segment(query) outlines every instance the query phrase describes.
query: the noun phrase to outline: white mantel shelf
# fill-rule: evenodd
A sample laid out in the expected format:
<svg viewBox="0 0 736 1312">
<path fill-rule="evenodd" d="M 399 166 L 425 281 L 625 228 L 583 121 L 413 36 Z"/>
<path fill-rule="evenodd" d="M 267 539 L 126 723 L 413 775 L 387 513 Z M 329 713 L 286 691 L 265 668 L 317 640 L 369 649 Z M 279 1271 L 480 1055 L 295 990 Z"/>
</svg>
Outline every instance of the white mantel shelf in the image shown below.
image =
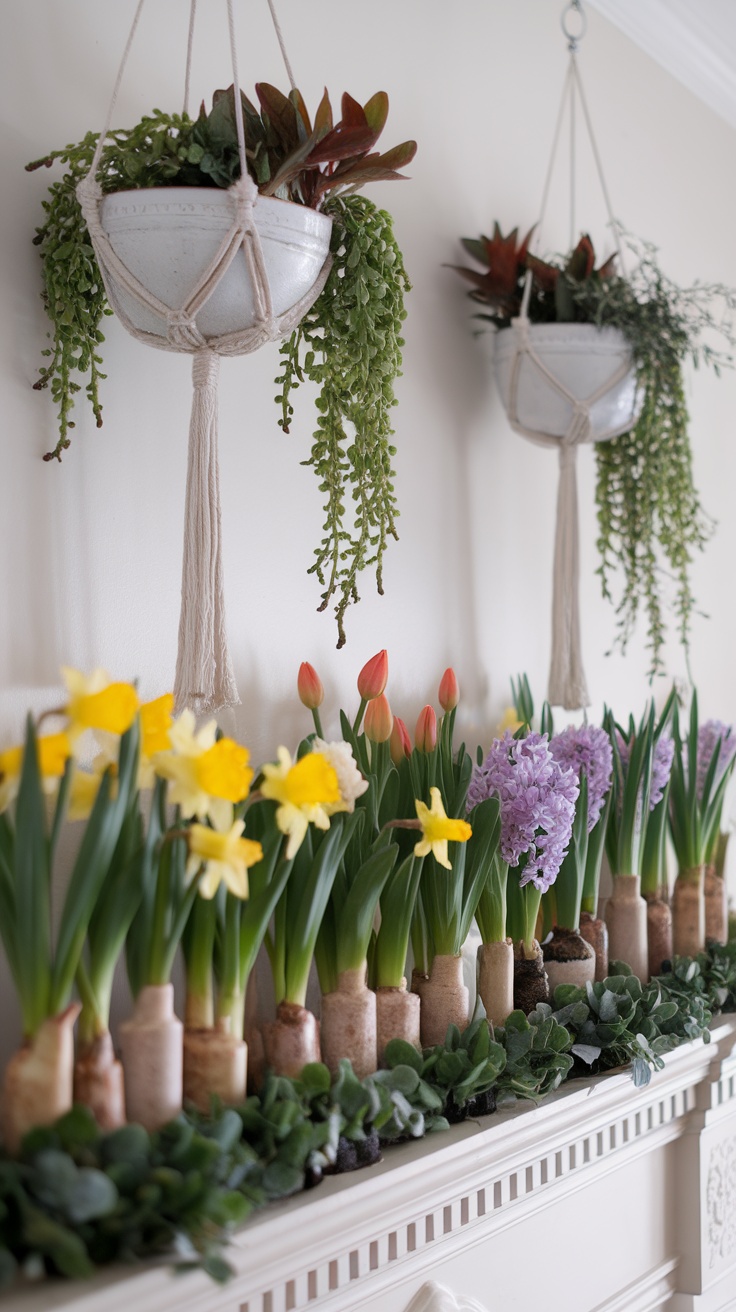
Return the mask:
<svg viewBox="0 0 736 1312">
<path fill-rule="evenodd" d="M 223 1288 L 199 1272 L 174 1277 L 165 1264 L 104 1272 L 89 1282 L 45 1284 L 8 1295 L 3 1303 L 21 1312 L 239 1312 L 350 1312 L 562 1312 L 730 1312 L 736 1308 L 736 1019 L 714 1023 L 711 1045 L 689 1044 L 668 1055 L 665 1066 L 644 1089 L 635 1089 L 628 1072 L 571 1082 L 535 1108 L 526 1104 L 387 1151 L 379 1166 L 326 1180 L 315 1190 L 261 1212 L 235 1236 L 228 1255 L 237 1275 Z"/>
</svg>

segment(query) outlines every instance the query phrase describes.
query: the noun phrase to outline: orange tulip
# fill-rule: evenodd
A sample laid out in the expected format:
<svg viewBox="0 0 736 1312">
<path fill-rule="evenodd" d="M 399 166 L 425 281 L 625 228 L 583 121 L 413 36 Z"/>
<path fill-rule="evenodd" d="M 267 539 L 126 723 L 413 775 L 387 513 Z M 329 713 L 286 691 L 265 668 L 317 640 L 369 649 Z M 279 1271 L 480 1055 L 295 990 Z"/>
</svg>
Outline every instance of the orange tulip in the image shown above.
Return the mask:
<svg viewBox="0 0 736 1312">
<path fill-rule="evenodd" d="M 451 711 L 458 705 L 459 699 L 459 690 L 457 678 L 452 667 L 448 667 L 443 674 L 439 687 L 438 698 L 440 704 L 445 712 Z"/>
<path fill-rule="evenodd" d="M 418 718 L 415 733 L 415 745 L 418 751 L 429 752 L 435 750 L 437 739 L 437 724 L 435 711 L 430 704 L 423 708 Z"/>
<path fill-rule="evenodd" d="M 369 701 L 378 697 L 384 692 L 388 677 L 388 657 L 386 649 L 382 649 L 364 665 L 358 677 L 357 684 L 360 696 L 363 701 Z"/>
<path fill-rule="evenodd" d="M 382 743 L 387 741 L 391 738 L 394 720 L 387 697 L 383 693 L 378 697 L 371 699 L 365 713 L 364 726 L 366 737 L 374 743 Z"/>
</svg>

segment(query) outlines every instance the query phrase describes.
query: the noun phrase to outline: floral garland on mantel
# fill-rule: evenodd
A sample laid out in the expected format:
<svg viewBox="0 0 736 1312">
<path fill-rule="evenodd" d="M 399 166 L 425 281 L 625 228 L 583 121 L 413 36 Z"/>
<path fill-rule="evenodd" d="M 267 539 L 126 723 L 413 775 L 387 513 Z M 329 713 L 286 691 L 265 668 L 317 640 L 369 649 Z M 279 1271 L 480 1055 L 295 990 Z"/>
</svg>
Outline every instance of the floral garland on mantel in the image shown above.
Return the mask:
<svg viewBox="0 0 736 1312">
<path fill-rule="evenodd" d="M 721 822 L 726 786 L 736 763 L 736 735 L 725 723 L 699 723 L 695 693 L 685 734 L 673 692 L 657 718 L 652 703 L 639 721 L 554 730 L 548 705 L 537 728 L 527 679 L 513 685 L 515 706 L 485 757 L 452 743 L 459 690 L 454 670 L 445 671 L 437 693 L 442 715 L 424 706 L 412 740 L 387 700 L 388 656 L 381 650 L 358 675 L 359 706 L 353 720 L 340 711 L 341 738 L 323 736 L 321 681 L 310 665 L 302 664 L 296 688 L 315 725 L 293 756 L 284 746 L 256 772 L 245 748 L 185 711 L 174 720 L 170 695 L 142 704 L 134 685 L 66 669 L 64 704 L 27 724 L 24 744 L 0 752 L 0 936 L 20 1002 L 25 1041 L 4 1072 L 0 1161 L 0 1287 L 51 1273 L 78 1278 L 109 1262 L 167 1252 L 224 1280 L 230 1271 L 221 1251 L 230 1230 L 261 1205 L 378 1159 L 384 1145 L 434 1132 L 518 1098 L 537 1101 L 571 1078 L 629 1065 L 636 1085 L 646 1084 L 669 1050 L 708 1034 L 714 1013 L 736 1008 L 736 944 L 728 944 Z M 264 943 L 275 983 L 276 1018 L 246 1036 L 244 1004 L 249 975 Z M 48 905 L 60 830 L 68 819 L 84 825 L 61 907 Z M 113 975 L 123 955 L 134 1000 L 133 1015 L 120 1026 L 121 1064 L 114 1051 L 108 1022 Z M 461 955 L 474 919 L 482 940 L 478 958 L 479 1015 L 471 1020 Z M 615 880 L 607 927 L 595 917 L 604 844 Z M 184 1025 L 173 1013 L 172 968 L 181 948 L 187 977 Z M 680 869 L 669 914 L 663 840 L 669 822 Z M 305 1003 L 313 961 L 322 990 L 321 1029 Z M 410 940 L 414 967 L 411 992 L 405 987 Z M 254 1095 L 246 1095 L 248 1049 Z"/>
</svg>

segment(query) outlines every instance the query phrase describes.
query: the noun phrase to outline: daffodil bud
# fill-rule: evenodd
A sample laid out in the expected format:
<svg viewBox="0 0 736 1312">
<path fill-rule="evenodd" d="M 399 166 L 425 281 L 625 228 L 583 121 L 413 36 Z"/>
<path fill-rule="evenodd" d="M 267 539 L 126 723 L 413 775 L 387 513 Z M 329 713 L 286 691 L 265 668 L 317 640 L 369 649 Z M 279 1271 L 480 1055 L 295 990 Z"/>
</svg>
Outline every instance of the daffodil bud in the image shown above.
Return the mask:
<svg viewBox="0 0 736 1312">
<path fill-rule="evenodd" d="M 452 667 L 448 667 L 443 674 L 439 687 L 438 698 L 440 704 L 445 712 L 451 711 L 458 705 L 459 699 L 459 690 L 457 678 Z"/>
<path fill-rule="evenodd" d="M 411 754 L 412 747 L 410 737 L 405 722 L 399 717 L 394 717 L 390 740 L 390 752 L 393 763 L 398 767 L 403 759 Z"/>
<path fill-rule="evenodd" d="M 363 701 L 369 701 L 381 696 L 385 689 L 388 677 L 388 657 L 386 649 L 382 649 L 366 663 L 359 674 L 357 682 L 358 691 Z"/>
<path fill-rule="evenodd" d="M 435 749 L 437 740 L 437 724 L 435 711 L 430 704 L 423 708 L 418 718 L 415 733 L 415 745 L 418 751 L 431 752 Z"/>
<path fill-rule="evenodd" d="M 365 713 L 364 726 L 366 737 L 374 743 L 382 743 L 387 741 L 391 738 L 393 727 L 393 717 L 387 697 L 384 693 L 377 697 L 371 699 Z"/>
<path fill-rule="evenodd" d="M 320 706 L 324 699 L 324 690 L 320 679 L 312 665 L 307 662 L 302 662 L 299 669 L 297 684 L 299 697 L 302 703 L 307 709 L 314 710 Z"/>
</svg>

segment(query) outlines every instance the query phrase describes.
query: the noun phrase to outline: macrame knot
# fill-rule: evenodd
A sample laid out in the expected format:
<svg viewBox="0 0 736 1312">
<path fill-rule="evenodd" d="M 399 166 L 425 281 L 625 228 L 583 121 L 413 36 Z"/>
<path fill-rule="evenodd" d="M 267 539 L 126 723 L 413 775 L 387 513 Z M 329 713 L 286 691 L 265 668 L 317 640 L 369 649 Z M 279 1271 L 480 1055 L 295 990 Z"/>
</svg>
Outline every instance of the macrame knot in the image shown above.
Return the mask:
<svg viewBox="0 0 736 1312">
<path fill-rule="evenodd" d="M 205 347 L 194 354 L 192 364 L 192 380 L 195 388 L 206 387 L 217 387 L 219 372 L 219 357 L 211 348 Z"/>
<path fill-rule="evenodd" d="M 99 203 L 102 198 L 102 189 L 97 179 L 88 174 L 77 183 L 76 190 L 76 195 L 83 213 L 84 218 L 90 233 L 96 235 L 102 232 L 99 215 Z"/>
<path fill-rule="evenodd" d="M 258 191 L 257 187 L 248 174 L 244 174 L 229 190 L 229 195 L 231 199 L 235 224 L 238 230 L 244 233 L 250 231 L 254 227 L 253 212 L 254 204 L 258 196 Z"/>
<path fill-rule="evenodd" d="M 563 441 L 563 447 L 571 448 L 591 440 L 591 430 L 590 411 L 587 403 L 579 401 L 575 404 L 570 425 Z"/>
<path fill-rule="evenodd" d="M 167 314 L 167 332 L 168 338 L 172 345 L 185 351 L 197 350 L 207 346 L 206 340 L 198 328 L 189 311 L 183 307 L 175 310 L 169 310 Z"/>
</svg>

